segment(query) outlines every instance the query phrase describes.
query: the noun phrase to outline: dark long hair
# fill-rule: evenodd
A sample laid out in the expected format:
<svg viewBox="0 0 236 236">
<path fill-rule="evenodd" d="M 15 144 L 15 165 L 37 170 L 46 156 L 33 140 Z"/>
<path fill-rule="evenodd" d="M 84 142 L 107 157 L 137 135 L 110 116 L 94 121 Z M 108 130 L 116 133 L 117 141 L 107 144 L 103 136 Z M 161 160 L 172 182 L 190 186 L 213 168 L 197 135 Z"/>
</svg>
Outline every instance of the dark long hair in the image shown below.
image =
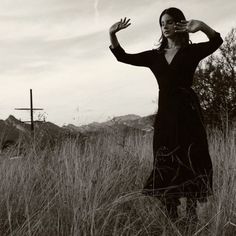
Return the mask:
<svg viewBox="0 0 236 236">
<path fill-rule="evenodd" d="M 172 7 L 164 10 L 161 14 L 159 18 L 159 24 L 161 28 L 161 19 L 164 14 L 167 14 L 174 18 L 173 19 L 175 23 L 179 22 L 182 20 L 186 20 L 186 19 L 183 13 L 180 9 L 173 7 Z M 184 46 L 188 45 L 191 41 L 189 39 L 189 34 L 186 32 L 182 32 L 184 33 L 178 33 L 178 35 L 181 45 Z M 158 50 L 162 51 L 167 45 L 168 42 L 166 37 L 162 34 L 159 40 L 160 43 L 159 44 Z"/>
</svg>

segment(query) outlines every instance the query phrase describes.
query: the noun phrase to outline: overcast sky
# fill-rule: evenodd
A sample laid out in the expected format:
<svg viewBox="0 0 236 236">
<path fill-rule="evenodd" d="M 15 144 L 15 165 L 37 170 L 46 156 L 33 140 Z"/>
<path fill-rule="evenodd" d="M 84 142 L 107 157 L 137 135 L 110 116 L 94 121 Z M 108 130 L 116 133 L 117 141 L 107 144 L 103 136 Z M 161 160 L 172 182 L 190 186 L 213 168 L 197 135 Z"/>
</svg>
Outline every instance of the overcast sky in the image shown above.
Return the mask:
<svg viewBox="0 0 236 236">
<path fill-rule="evenodd" d="M 118 34 L 120 42 L 127 52 L 138 52 L 154 48 L 160 36 L 160 29 L 158 23 L 159 16 L 165 8 L 173 6 L 180 8 L 185 14 L 187 19 L 197 19 L 205 22 L 225 37 L 232 27 L 236 27 L 236 19 L 235 14 L 236 0 L 133 0 L 39 0 L 35 1 L 29 0 L 0 0 L 0 50 L 1 54 L 0 61 L 0 79 L 1 83 L 0 104 L 0 119 L 5 119 L 11 114 L 23 120 L 29 120 L 29 113 L 25 111 L 14 111 L 15 107 L 29 107 L 29 89 L 33 89 L 35 107 L 43 107 L 47 120 L 60 125 L 72 123 L 78 125 L 89 123 L 95 121 L 101 122 L 116 116 L 129 114 L 146 115 L 153 114 L 157 109 L 158 87 L 155 78 L 148 69 L 118 63 L 109 50 L 109 38 L 108 31 L 110 26 L 124 16 L 131 18 L 131 26 Z M 190 36 L 193 42 L 207 41 L 206 36 L 199 32 Z M 39 116 L 36 111 L 35 117 Z"/>
</svg>

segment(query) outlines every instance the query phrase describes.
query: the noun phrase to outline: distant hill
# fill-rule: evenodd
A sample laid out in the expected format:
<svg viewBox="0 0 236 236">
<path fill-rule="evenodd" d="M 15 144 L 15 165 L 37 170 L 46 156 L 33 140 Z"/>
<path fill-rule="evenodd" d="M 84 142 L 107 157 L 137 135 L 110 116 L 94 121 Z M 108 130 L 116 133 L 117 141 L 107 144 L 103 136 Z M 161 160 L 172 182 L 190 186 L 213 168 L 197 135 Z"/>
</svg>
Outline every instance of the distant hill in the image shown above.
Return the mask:
<svg viewBox="0 0 236 236">
<path fill-rule="evenodd" d="M 153 130 L 154 115 L 143 117 L 136 115 L 130 114 L 128 115 L 115 117 L 108 121 L 99 123 L 98 122 L 94 122 L 87 125 L 77 126 L 70 124 L 66 126 L 62 126 L 65 128 L 70 130 L 77 131 L 83 134 L 87 134 L 93 132 L 99 132 L 103 130 L 107 130 L 112 129 L 119 127 L 124 127 L 132 129 L 141 131 L 148 132 Z"/>
<path fill-rule="evenodd" d="M 153 131 L 153 127 L 154 115 L 142 117 L 136 115 L 130 114 L 128 115 L 115 117 L 112 119 L 102 123 L 94 122 L 87 125 L 77 126 L 70 124 L 66 126 L 60 127 L 51 122 L 39 121 L 34 121 L 35 133 L 35 138 L 43 149 L 47 145 L 51 146 L 68 138 L 76 139 L 80 141 L 85 140 L 90 137 L 97 135 L 103 132 L 109 133 L 113 133 L 115 129 L 115 131 L 124 132 L 126 133 L 130 131 L 144 132 L 144 133 Z M 30 124 L 27 124 L 15 118 L 15 117 L 11 115 L 5 120 L 0 120 L 0 148 L 1 150 L 13 145 L 21 143 L 26 144 L 32 142 L 32 137 L 30 128 Z"/>
<path fill-rule="evenodd" d="M 2 150 L 10 146 L 17 144 L 22 143 L 26 144 L 32 142 L 32 136 L 30 124 L 27 124 L 15 118 L 15 117 L 11 115 L 5 120 L 0 120 L 0 146 Z M 36 121 L 34 122 L 35 134 L 35 138 L 38 143 L 43 147 L 46 145 L 53 145 L 63 140 L 67 137 L 76 138 L 80 136 L 82 137 L 84 136 L 77 131 L 73 131 L 58 126 L 50 122 Z"/>
</svg>

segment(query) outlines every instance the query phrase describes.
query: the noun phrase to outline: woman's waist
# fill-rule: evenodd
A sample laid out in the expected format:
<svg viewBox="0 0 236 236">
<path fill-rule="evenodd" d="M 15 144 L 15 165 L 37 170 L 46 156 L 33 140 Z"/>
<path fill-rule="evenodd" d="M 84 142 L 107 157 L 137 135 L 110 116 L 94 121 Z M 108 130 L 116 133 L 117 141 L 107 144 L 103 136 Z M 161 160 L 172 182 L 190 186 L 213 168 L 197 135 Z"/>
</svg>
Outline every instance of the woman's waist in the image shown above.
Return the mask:
<svg viewBox="0 0 236 236">
<path fill-rule="evenodd" d="M 181 86 L 172 88 L 164 89 L 160 89 L 159 92 L 159 105 L 168 103 L 185 102 L 190 103 L 188 102 L 194 103 L 198 101 L 198 97 L 194 91 L 191 87 L 184 87 Z"/>
<path fill-rule="evenodd" d="M 194 91 L 191 87 L 187 87 L 180 86 L 176 87 L 166 88 L 159 89 L 159 99 L 160 97 L 167 98 L 172 98 L 178 96 L 176 97 L 187 96 L 191 96 L 196 97 L 196 93 Z"/>
<path fill-rule="evenodd" d="M 169 93 L 179 91 L 187 91 L 187 92 L 191 91 L 191 92 L 193 91 L 194 93 L 194 91 L 191 86 L 175 86 L 171 87 L 172 86 L 168 87 L 159 88 L 159 93 Z"/>
</svg>

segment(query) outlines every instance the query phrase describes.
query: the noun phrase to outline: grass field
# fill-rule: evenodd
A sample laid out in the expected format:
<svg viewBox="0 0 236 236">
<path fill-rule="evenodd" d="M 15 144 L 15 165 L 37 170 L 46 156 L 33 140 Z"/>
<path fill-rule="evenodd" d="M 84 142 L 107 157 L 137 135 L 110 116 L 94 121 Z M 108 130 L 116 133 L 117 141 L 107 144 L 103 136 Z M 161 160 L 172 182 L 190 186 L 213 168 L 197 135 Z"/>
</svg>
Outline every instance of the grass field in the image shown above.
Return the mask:
<svg viewBox="0 0 236 236">
<path fill-rule="evenodd" d="M 52 150 L 37 150 L 37 144 L 32 145 L 27 151 L 27 155 L 17 159 L 9 159 L 16 150 L 10 150 L 1 157 L 0 162 L 0 235 L 50 235 L 109 236 L 138 235 L 142 236 L 151 235 L 200 235 L 205 236 L 220 235 L 236 235 L 236 140 L 232 130 L 223 133 L 215 130 L 209 133 L 209 146 L 214 168 L 214 195 L 210 198 L 208 203 L 198 204 L 198 214 L 199 222 L 191 222 L 185 217 L 184 204 L 184 198 L 178 212 L 181 216 L 177 222 L 172 222 L 166 217 L 164 209 L 156 199 L 142 195 L 140 191 L 144 182 L 150 173 L 152 166 L 152 134 L 130 133 L 123 135 L 114 131 L 114 134 L 104 134 L 95 137 L 84 145 L 78 145 L 75 141 L 67 140 L 61 145 Z"/>
</svg>

